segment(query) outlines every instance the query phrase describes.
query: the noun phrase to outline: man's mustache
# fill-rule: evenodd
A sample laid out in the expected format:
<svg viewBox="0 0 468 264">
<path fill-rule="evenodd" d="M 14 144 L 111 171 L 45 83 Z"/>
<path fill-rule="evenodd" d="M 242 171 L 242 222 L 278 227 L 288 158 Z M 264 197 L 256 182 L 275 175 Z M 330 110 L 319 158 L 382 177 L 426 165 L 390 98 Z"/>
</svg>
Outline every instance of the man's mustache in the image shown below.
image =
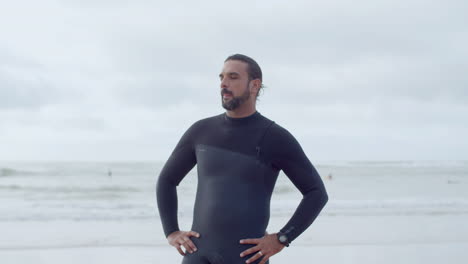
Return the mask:
<svg viewBox="0 0 468 264">
<path fill-rule="evenodd" d="M 221 96 L 222 95 L 226 94 L 233 95 L 231 91 L 230 91 L 225 88 L 223 88 L 221 92 Z"/>
</svg>

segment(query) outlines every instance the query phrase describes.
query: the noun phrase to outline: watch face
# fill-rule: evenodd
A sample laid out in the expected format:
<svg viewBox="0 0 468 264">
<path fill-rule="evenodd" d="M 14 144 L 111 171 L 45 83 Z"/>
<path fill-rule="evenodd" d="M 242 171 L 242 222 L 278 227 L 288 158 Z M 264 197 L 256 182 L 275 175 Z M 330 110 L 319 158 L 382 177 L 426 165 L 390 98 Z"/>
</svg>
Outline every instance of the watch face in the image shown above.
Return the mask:
<svg viewBox="0 0 468 264">
<path fill-rule="evenodd" d="M 279 239 L 281 243 L 282 242 L 283 243 L 287 241 L 287 237 L 284 235 L 280 235 Z"/>
</svg>

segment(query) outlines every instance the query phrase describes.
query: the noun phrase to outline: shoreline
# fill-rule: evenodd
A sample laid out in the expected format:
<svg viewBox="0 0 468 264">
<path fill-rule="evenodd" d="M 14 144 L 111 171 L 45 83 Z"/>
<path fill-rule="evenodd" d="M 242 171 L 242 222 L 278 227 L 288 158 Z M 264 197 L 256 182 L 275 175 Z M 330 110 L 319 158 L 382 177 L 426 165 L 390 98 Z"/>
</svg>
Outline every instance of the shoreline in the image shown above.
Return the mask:
<svg viewBox="0 0 468 264">
<path fill-rule="evenodd" d="M 396 245 L 390 246 L 374 245 L 360 246 L 356 245 L 344 246 L 298 246 L 286 248 L 269 259 L 271 263 L 308 263 L 351 263 L 372 264 L 377 263 L 382 264 L 409 263 L 407 264 L 419 263 L 432 264 L 441 263 L 462 264 L 468 257 L 468 243 L 428 245 Z M 63 263 L 72 264 L 85 263 L 89 264 L 100 263 L 111 263 L 115 264 L 134 263 L 142 264 L 159 263 L 163 258 L 166 263 L 182 263 L 182 257 L 171 246 L 159 247 L 94 247 L 85 248 L 40 249 L 36 250 L 0 250 L 0 258 L 3 264 L 19 264 L 34 263 L 38 264 Z"/>
</svg>

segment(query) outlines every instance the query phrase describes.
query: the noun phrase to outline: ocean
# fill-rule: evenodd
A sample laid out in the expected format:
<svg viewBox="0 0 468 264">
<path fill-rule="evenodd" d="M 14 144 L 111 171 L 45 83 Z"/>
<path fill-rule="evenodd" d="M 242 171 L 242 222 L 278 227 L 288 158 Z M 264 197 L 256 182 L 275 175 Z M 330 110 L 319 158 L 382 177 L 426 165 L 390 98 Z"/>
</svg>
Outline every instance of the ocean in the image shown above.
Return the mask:
<svg viewBox="0 0 468 264">
<path fill-rule="evenodd" d="M 0 221 L 28 221 L 73 220 L 125 220 L 158 218 L 155 196 L 155 184 L 163 162 L 130 162 L 108 163 L 80 162 L 0 162 L 0 190 L 1 208 Z M 410 214 L 415 215 L 452 214 L 468 214 L 468 161 L 423 161 L 389 161 L 385 162 L 355 161 L 353 162 L 328 162 L 318 163 L 316 167 L 323 179 L 330 197 L 329 202 L 321 215 L 393 215 Z M 272 217 L 288 215 L 296 206 L 301 197 L 299 192 L 284 174 L 280 174 L 272 198 Z M 180 204 L 180 214 L 184 217 L 191 217 L 197 181 L 196 167 L 184 179 L 178 189 Z"/>
<path fill-rule="evenodd" d="M 172 252 L 163 235 L 156 204 L 155 185 L 164 162 L 4 162 L 0 162 L 0 256 L 12 256 L 12 251 L 51 249 L 56 248 L 155 247 L 165 254 Z M 468 161 L 323 161 L 313 163 L 323 178 L 329 197 L 329 202 L 310 228 L 294 242 L 300 246 L 316 246 L 321 247 L 351 245 L 402 245 L 441 244 L 445 246 L 455 243 L 456 247 L 447 247 L 457 257 L 466 257 L 468 239 Z M 282 172 L 276 184 L 272 199 L 269 232 L 276 232 L 282 227 L 293 213 L 300 201 L 302 195 Z M 178 187 L 180 225 L 182 229 L 190 229 L 197 181 L 195 167 L 184 179 Z M 28 263 L 15 255 L 13 263 Z"/>
</svg>

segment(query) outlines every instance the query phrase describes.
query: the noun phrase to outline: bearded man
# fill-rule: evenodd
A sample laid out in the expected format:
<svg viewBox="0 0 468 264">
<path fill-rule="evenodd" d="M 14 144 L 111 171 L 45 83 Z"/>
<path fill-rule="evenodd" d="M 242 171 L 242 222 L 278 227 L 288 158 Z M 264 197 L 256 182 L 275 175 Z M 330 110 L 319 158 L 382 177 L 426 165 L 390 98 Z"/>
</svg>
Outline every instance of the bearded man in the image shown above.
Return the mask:
<svg viewBox="0 0 468 264">
<path fill-rule="evenodd" d="M 309 227 L 328 201 L 328 196 L 321 178 L 309 160 L 298 142 L 289 131 L 259 113 L 256 109 L 256 101 L 262 87 L 262 72 L 258 64 L 250 57 L 238 54 L 227 57 L 220 75 L 220 91 L 222 105 L 226 112 L 197 121 L 185 132 L 162 169 L 156 185 L 157 203 L 164 231 L 169 244 L 176 248 L 183 257 L 182 264 L 214 264 L 269 263 L 269 258 L 281 251 Z M 301 202 L 288 222 L 277 232 L 270 234 L 266 232 L 270 215 L 270 200 L 280 170 L 286 175 L 303 195 Z M 178 226 L 177 209 L 177 187 L 182 180 L 195 165 L 197 165 L 198 181 L 192 228 L 188 231 L 181 231 Z"/>
</svg>

